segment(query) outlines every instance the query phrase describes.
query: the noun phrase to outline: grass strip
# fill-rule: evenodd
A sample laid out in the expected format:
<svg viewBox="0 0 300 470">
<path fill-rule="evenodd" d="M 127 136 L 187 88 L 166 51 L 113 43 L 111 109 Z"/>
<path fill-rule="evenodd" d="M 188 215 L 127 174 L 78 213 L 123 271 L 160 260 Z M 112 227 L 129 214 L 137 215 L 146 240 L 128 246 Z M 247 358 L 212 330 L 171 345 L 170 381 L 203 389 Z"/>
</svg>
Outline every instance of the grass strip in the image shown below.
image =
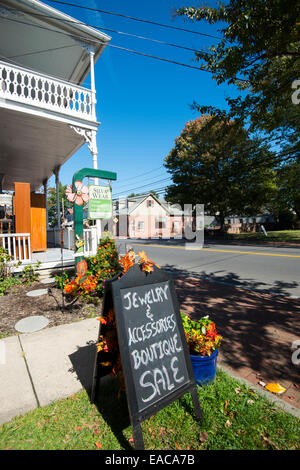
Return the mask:
<svg viewBox="0 0 300 470">
<path fill-rule="evenodd" d="M 199 400 L 203 411 L 203 421 L 200 428 L 194 418 L 191 397 L 187 394 L 146 421 L 142 425 L 145 448 L 149 450 L 193 450 L 208 449 L 212 450 L 235 449 L 239 450 L 248 449 L 299 449 L 300 420 L 282 410 L 247 386 L 234 379 L 222 370 L 218 370 L 215 382 L 203 388 L 198 387 Z M 126 396 L 117 397 L 118 387 L 115 380 L 107 381 L 101 388 L 98 405 L 91 405 L 88 394 L 83 391 L 64 399 L 16 418 L 0 427 L 0 449 L 71 450 L 99 449 L 106 450 L 132 450 L 132 432 L 127 410 Z"/>
</svg>

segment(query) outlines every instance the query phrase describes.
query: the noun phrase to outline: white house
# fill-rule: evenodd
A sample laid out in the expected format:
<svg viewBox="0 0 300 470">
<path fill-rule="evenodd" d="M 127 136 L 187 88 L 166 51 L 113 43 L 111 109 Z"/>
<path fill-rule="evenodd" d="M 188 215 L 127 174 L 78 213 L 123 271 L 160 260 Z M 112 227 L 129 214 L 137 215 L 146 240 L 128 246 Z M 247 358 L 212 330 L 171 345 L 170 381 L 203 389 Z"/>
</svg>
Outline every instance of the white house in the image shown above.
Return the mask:
<svg viewBox="0 0 300 470">
<path fill-rule="evenodd" d="M 85 25 L 73 18 L 37 0 L 2 0 L 0 6 L 0 192 L 15 191 L 14 205 L 21 207 L 29 193 L 29 207 L 25 208 L 26 216 L 14 208 L 15 216 L 14 232 L 9 234 L 1 233 L 0 243 L 11 251 L 17 258 L 29 256 L 34 247 L 33 239 L 39 229 L 34 226 L 38 218 L 44 234 L 46 227 L 46 207 L 44 218 L 32 209 L 39 207 L 38 198 L 31 195 L 42 186 L 46 197 L 48 180 L 54 173 L 58 187 L 60 168 L 83 144 L 87 143 L 91 154 L 91 160 L 86 162 L 86 166 L 97 168 L 97 149 L 96 136 L 99 123 L 96 116 L 96 97 L 94 65 L 101 55 L 111 38 L 100 31 Z M 16 232 L 16 226 L 27 227 L 26 234 L 18 238 Z M 90 73 L 91 85 L 89 89 L 82 86 Z M 17 198 L 16 188 L 21 188 L 20 197 Z"/>
</svg>

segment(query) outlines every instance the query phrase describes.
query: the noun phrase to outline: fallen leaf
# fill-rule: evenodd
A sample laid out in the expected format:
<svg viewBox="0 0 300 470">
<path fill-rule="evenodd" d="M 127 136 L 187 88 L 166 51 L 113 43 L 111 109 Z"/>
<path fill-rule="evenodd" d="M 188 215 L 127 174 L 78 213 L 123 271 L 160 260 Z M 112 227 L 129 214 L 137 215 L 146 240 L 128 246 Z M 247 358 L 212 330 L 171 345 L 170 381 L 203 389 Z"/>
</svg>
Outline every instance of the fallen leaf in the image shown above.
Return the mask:
<svg viewBox="0 0 300 470">
<path fill-rule="evenodd" d="M 204 442 L 208 440 L 208 434 L 205 432 L 200 432 L 199 437 L 200 442 Z"/>
<path fill-rule="evenodd" d="M 94 431 L 94 434 L 98 435 L 99 433 L 99 432 L 96 428 Z"/>
<path fill-rule="evenodd" d="M 232 425 L 232 424 L 228 419 L 225 424 L 226 427 L 231 427 Z"/>
<path fill-rule="evenodd" d="M 272 447 L 273 448 L 278 449 L 274 443 L 274 442 L 271 441 L 267 436 L 263 435 L 261 435 L 262 441 L 264 446 L 268 445 Z"/>
<path fill-rule="evenodd" d="M 249 399 L 248 401 L 247 399 L 247 403 L 251 405 L 253 405 L 255 402 L 254 401 Z"/>
<path fill-rule="evenodd" d="M 226 400 L 225 403 L 224 410 L 225 414 L 227 414 L 228 404 L 228 400 Z"/>
<path fill-rule="evenodd" d="M 83 428 L 79 427 L 75 427 L 75 430 L 81 430 Z"/>
<path fill-rule="evenodd" d="M 240 388 L 235 388 L 235 393 L 238 394 L 242 391 L 241 390 Z"/>
<path fill-rule="evenodd" d="M 95 441 L 95 444 L 98 449 L 102 449 L 102 445 L 97 441 L 96 443 Z"/>
<path fill-rule="evenodd" d="M 300 386 L 294 383 L 293 385 L 297 390 L 299 387 Z"/>
<path fill-rule="evenodd" d="M 181 450 L 181 448 L 175 441 L 175 445 L 177 449 L 177 450 Z"/>
<path fill-rule="evenodd" d="M 287 390 L 279 384 L 277 383 L 268 383 L 265 387 L 265 389 L 273 393 L 278 394 L 284 393 Z"/>
</svg>

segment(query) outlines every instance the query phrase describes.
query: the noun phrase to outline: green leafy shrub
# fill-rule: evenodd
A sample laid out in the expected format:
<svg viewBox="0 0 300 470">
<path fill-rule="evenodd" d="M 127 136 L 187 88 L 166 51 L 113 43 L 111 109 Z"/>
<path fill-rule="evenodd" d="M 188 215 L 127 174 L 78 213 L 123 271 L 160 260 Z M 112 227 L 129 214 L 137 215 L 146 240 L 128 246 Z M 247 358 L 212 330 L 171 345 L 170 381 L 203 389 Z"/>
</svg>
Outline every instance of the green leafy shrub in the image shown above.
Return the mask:
<svg viewBox="0 0 300 470">
<path fill-rule="evenodd" d="M 4 247 L 0 247 L 0 296 L 3 296 L 6 292 L 8 288 L 18 284 L 20 283 L 20 280 L 16 277 L 12 275 L 12 270 L 14 266 L 10 265 L 9 263 L 13 258 Z"/>
<path fill-rule="evenodd" d="M 67 270 L 64 270 L 60 275 L 59 273 L 54 276 L 55 281 L 58 288 L 63 289 L 66 284 L 70 281 L 70 278 L 68 273 Z"/>
<path fill-rule="evenodd" d="M 26 284 L 30 284 L 35 281 L 38 280 L 39 276 L 39 274 L 35 271 L 37 270 L 41 263 L 39 260 L 35 265 L 31 265 L 31 264 L 25 266 L 22 272 L 22 278 L 24 283 Z"/>
</svg>

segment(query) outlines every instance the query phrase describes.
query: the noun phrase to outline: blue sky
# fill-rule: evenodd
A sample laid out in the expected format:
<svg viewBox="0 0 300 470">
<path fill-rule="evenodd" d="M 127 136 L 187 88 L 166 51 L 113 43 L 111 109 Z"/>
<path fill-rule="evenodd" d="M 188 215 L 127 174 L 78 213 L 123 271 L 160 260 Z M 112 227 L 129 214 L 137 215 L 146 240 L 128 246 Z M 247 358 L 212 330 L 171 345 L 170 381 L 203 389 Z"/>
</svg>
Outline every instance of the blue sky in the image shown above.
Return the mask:
<svg viewBox="0 0 300 470">
<path fill-rule="evenodd" d="M 210 105 L 226 108 L 225 97 L 235 93 L 235 89 L 226 85 L 218 86 L 209 73 L 187 68 L 107 47 L 95 66 L 97 101 L 97 118 L 101 123 L 97 134 L 98 152 L 98 168 L 117 172 L 118 181 L 113 183 L 113 196 L 133 192 L 143 192 L 168 185 L 168 181 L 157 182 L 170 176 L 162 166 L 164 159 L 174 145 L 174 140 L 180 133 L 186 122 L 196 118 L 198 114 L 189 107 L 195 101 L 203 105 Z M 206 49 L 218 40 L 186 32 L 164 28 L 119 17 L 46 1 L 44 2 L 88 24 L 143 36 L 196 49 Z M 218 27 L 201 22 L 193 23 L 185 21 L 182 17 L 172 18 L 172 10 L 180 7 L 192 5 L 188 0 L 151 0 L 151 2 L 111 0 L 95 0 L 77 1 L 65 0 L 71 3 L 123 14 L 218 36 Z M 112 37 L 111 44 L 131 49 L 196 66 L 195 57 L 192 52 L 102 30 Z M 61 183 L 70 184 L 74 172 L 83 167 L 92 167 L 92 159 L 86 144 L 61 168 Z M 85 85 L 90 86 L 89 77 Z M 212 7 L 215 2 L 208 2 Z"/>
</svg>

